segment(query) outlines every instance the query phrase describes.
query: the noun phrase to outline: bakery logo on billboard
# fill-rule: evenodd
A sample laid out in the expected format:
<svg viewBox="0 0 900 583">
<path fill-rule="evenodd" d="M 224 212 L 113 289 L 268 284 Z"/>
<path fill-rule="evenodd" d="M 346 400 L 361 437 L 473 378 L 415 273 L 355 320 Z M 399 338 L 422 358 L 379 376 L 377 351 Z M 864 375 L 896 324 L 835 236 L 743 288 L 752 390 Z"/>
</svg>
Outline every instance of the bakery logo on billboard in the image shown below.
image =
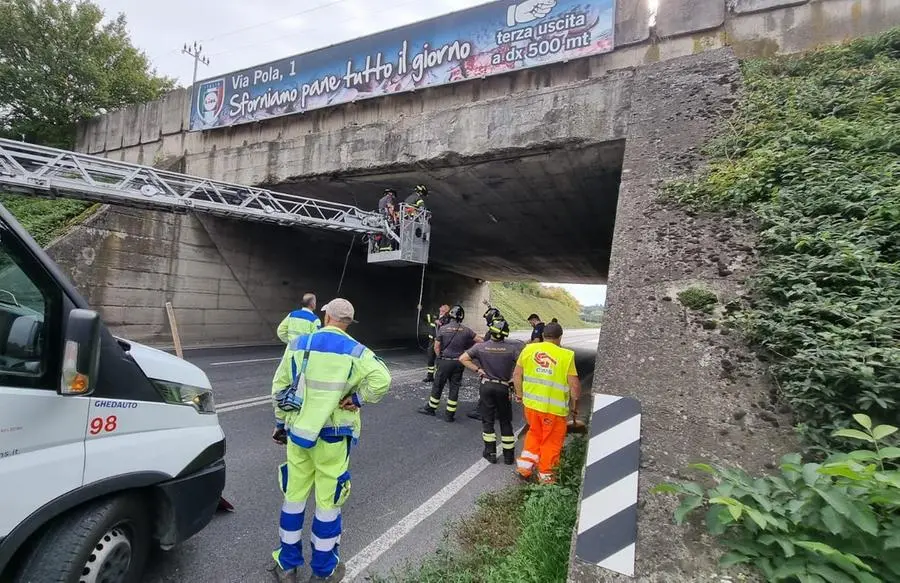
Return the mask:
<svg viewBox="0 0 900 583">
<path fill-rule="evenodd" d="M 199 117 L 207 124 L 212 124 L 216 121 L 224 106 L 225 96 L 225 80 L 221 77 L 220 79 L 204 82 L 199 88 L 196 106 L 196 110 Z"/>
</svg>

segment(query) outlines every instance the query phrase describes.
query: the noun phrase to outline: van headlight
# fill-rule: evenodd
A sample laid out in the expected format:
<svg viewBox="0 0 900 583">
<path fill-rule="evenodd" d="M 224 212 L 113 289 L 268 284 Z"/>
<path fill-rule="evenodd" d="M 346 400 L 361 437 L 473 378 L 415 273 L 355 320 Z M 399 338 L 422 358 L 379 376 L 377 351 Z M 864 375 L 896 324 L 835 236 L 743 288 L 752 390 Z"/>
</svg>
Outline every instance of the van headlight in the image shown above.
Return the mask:
<svg viewBox="0 0 900 583">
<path fill-rule="evenodd" d="M 211 390 L 175 382 L 155 379 L 151 379 L 151 382 L 167 403 L 192 406 L 200 413 L 215 413 L 215 404 L 213 394 Z"/>
</svg>

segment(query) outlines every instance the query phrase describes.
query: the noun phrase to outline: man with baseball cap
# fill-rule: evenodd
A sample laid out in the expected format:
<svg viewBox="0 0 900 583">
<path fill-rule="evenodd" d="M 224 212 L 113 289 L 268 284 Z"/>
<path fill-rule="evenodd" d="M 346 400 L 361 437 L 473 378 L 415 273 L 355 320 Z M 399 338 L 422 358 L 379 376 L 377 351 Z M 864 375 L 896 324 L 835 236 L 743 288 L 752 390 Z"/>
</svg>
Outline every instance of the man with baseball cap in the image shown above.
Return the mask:
<svg viewBox="0 0 900 583">
<path fill-rule="evenodd" d="M 290 341 L 296 373 L 291 386 L 274 393 L 276 424 L 273 440 L 287 445 L 287 462 L 280 465 L 278 477 L 284 497 L 280 518 L 280 547 L 273 552 L 274 564 L 269 570 L 280 583 L 297 581 L 297 573 L 304 563 L 301 540 L 307 498 L 314 486 L 316 506 L 311 528 L 311 582 L 334 583 L 343 579 L 346 566 L 339 560 L 338 549 L 342 526 L 341 509 L 350 493 L 349 452 L 360 436 L 360 408 L 364 403 L 378 403 L 389 389 L 391 377 L 385 364 L 368 348 L 346 333 L 348 326 L 356 321 L 353 304 L 342 298 L 336 298 L 324 305 L 324 327 L 310 334 L 302 335 Z"/>
</svg>

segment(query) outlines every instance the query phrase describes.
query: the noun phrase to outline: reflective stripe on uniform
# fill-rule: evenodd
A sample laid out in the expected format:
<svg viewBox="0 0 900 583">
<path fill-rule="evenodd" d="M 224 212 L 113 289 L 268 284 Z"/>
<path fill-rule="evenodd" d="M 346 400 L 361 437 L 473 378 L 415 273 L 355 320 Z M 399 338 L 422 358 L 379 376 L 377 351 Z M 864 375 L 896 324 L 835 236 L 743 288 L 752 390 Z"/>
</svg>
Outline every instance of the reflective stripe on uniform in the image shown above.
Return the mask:
<svg viewBox="0 0 900 583">
<path fill-rule="evenodd" d="M 554 406 L 564 408 L 568 407 L 568 401 L 559 400 L 548 396 L 540 395 L 527 391 L 523 391 L 523 400 L 525 399 L 536 402 L 543 403 Z"/>
<path fill-rule="evenodd" d="M 346 391 L 346 383 L 342 381 L 323 381 L 306 379 L 305 385 L 307 389 L 327 391 Z"/>
<path fill-rule="evenodd" d="M 574 352 L 549 342 L 542 342 L 526 345 L 516 362 L 523 368 L 523 404 L 525 409 L 561 417 L 567 417 L 569 413 L 570 390 L 568 384 L 568 374 L 575 374 L 574 361 Z"/>
<path fill-rule="evenodd" d="M 540 378 L 527 375 L 523 377 L 523 381 L 526 382 L 533 383 L 560 389 L 567 393 L 568 393 L 569 389 L 568 385 L 560 383 L 547 379 Z"/>
</svg>

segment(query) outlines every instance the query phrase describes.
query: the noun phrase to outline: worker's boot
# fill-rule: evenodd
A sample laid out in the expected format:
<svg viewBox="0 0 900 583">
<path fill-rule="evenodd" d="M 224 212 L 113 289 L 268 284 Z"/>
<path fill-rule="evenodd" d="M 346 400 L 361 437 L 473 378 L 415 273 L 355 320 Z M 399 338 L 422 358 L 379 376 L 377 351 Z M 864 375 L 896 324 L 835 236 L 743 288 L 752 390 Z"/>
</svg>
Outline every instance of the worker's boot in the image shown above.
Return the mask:
<svg viewBox="0 0 900 583">
<path fill-rule="evenodd" d="M 346 572 L 346 568 L 343 562 L 340 562 L 330 576 L 324 577 L 312 574 L 308 581 L 310 583 L 336 583 L 342 581 Z"/>
<path fill-rule="evenodd" d="M 488 461 L 492 464 L 496 463 L 497 459 L 496 452 L 496 444 L 494 443 L 484 442 L 484 450 L 482 456 Z"/>
<path fill-rule="evenodd" d="M 504 463 L 507 465 L 511 465 L 515 463 L 515 451 L 512 449 L 504 449 L 503 452 Z"/>
<path fill-rule="evenodd" d="M 298 583 L 298 569 L 293 569 L 289 571 L 282 569 L 278 562 L 275 562 L 266 570 L 272 574 L 273 579 L 278 583 Z"/>
<path fill-rule="evenodd" d="M 481 420 L 481 415 L 478 409 L 476 409 L 466 414 L 468 417 L 477 420 Z"/>
<path fill-rule="evenodd" d="M 434 381 L 434 377 L 432 373 L 428 373 L 426 377 L 423 380 L 424 383 L 431 383 Z"/>
<path fill-rule="evenodd" d="M 454 422 L 455 420 L 455 412 L 445 411 L 445 421 L 450 422 Z"/>
<path fill-rule="evenodd" d="M 436 416 L 436 410 L 429 405 L 427 404 L 422 407 L 422 408 L 416 410 L 420 413 L 431 416 Z"/>
</svg>

